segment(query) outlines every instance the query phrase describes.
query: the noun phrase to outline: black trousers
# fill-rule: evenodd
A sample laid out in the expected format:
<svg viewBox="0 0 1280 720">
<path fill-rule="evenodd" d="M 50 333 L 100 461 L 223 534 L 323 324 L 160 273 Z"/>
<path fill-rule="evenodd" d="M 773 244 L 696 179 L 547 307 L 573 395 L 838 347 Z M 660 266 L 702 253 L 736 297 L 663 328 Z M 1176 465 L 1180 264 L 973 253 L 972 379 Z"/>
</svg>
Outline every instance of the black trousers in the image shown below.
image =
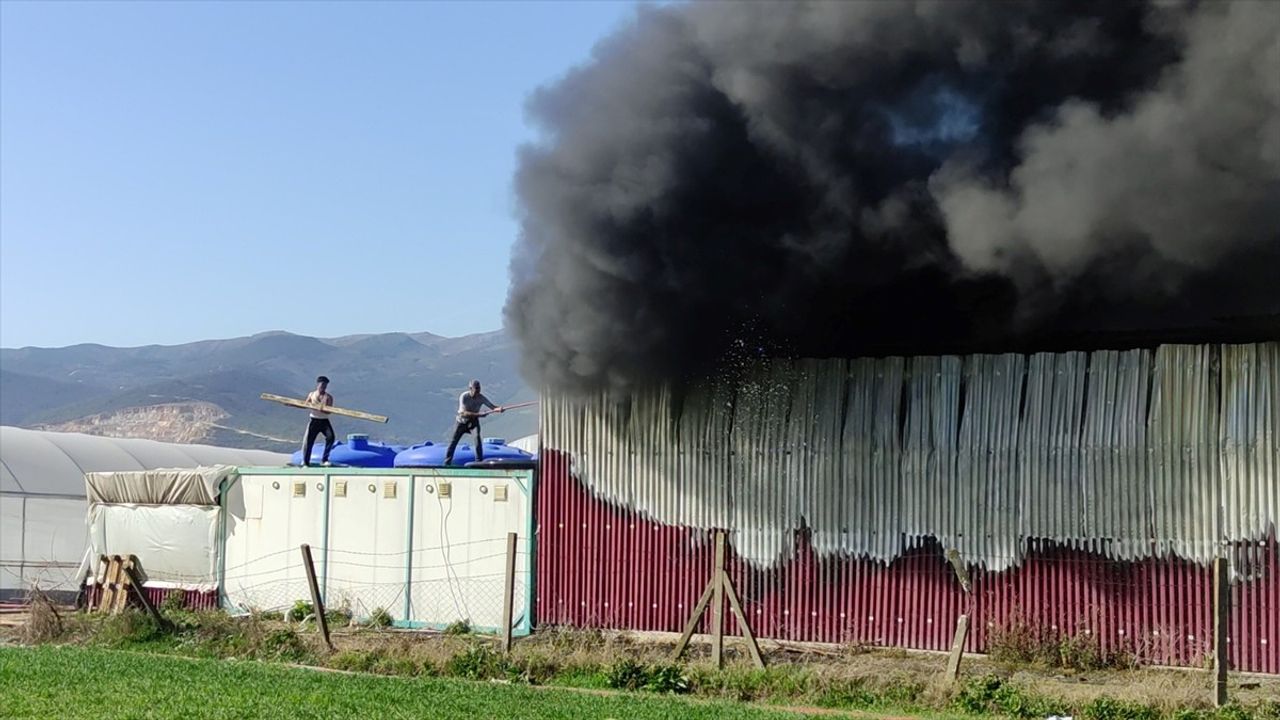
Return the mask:
<svg viewBox="0 0 1280 720">
<path fill-rule="evenodd" d="M 483 446 L 479 420 L 473 419 L 465 422 L 457 422 L 452 440 L 446 452 L 445 465 L 451 465 L 455 451 L 460 439 L 470 432 L 474 431 L 475 437 L 473 448 L 475 452 L 475 461 L 483 460 Z"/>
<path fill-rule="evenodd" d="M 310 418 L 305 437 L 303 448 L 302 464 L 306 466 L 310 465 L 312 451 L 318 435 L 323 434 L 325 438 L 325 444 L 322 458 L 322 462 L 328 462 L 330 453 L 335 441 L 335 433 L 329 419 Z"/>
</svg>

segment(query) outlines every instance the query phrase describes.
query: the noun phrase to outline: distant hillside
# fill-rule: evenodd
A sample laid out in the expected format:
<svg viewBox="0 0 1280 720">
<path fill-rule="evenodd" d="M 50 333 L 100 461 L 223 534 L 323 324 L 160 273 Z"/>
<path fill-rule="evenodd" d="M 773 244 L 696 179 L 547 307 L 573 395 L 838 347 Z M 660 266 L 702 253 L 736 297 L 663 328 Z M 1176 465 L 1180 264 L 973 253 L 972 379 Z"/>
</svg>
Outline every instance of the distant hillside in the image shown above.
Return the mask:
<svg viewBox="0 0 1280 720">
<path fill-rule="evenodd" d="M 333 420 L 340 436 L 355 432 L 368 433 L 372 439 L 401 443 L 444 439 L 452 427 L 457 398 L 472 377 L 482 380 L 485 394 L 496 402 L 508 404 L 537 398 L 519 377 L 515 344 L 501 331 L 448 339 L 428 333 L 388 333 L 324 339 L 273 331 L 244 338 L 204 341 L 182 345 L 115 348 L 98 345 L 0 350 L 0 424 L 56 429 L 288 451 L 304 428 L 306 412 L 258 399 L 262 391 L 301 397 L 313 387 L 315 375 L 324 374 L 332 379 L 331 391 L 339 405 L 390 416 L 386 425 L 338 417 Z M 513 439 L 536 431 L 536 407 L 496 416 L 484 423 L 485 435 Z"/>
</svg>

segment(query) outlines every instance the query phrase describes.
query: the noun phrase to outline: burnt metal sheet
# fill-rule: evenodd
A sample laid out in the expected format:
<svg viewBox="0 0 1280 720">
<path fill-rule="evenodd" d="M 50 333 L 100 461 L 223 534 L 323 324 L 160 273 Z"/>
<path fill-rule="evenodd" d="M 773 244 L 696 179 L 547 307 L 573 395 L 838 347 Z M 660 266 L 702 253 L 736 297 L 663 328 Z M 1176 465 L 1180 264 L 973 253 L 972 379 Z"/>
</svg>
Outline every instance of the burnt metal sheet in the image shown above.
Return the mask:
<svg viewBox="0 0 1280 720">
<path fill-rule="evenodd" d="M 729 530 L 735 575 L 767 637 L 866 642 L 944 649 L 957 613 L 988 612 L 996 625 L 1028 610 L 1055 628 L 1078 628 L 1085 621 L 1117 651 L 1129 643 L 1169 662 L 1194 664 L 1207 633 L 1207 562 L 1217 555 L 1231 558 L 1237 602 L 1261 622 L 1258 633 L 1240 626 L 1232 649 L 1248 667 L 1274 671 L 1280 663 L 1280 577 L 1276 570 L 1275 526 L 1280 518 L 1280 342 L 1245 345 L 1176 345 L 1147 350 L 834 360 L 763 361 L 742 367 L 739 378 L 680 393 L 668 388 L 583 400 L 548 395 L 542 405 L 544 489 L 540 498 L 539 610 L 568 623 L 675 630 L 708 576 L 710 529 Z M 974 592 L 965 594 L 948 554 L 968 573 Z M 974 648 L 984 646 L 986 626 L 974 628 Z"/>
</svg>

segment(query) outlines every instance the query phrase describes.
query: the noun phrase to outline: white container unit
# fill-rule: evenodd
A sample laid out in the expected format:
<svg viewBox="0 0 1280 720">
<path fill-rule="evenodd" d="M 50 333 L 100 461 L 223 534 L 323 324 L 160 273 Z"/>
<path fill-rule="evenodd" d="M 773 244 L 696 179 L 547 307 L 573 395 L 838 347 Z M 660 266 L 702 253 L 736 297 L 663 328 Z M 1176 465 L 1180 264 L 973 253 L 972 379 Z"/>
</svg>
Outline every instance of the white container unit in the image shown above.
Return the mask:
<svg viewBox="0 0 1280 720">
<path fill-rule="evenodd" d="M 531 629 L 533 470 L 241 468 L 223 491 L 224 565 L 220 572 L 224 607 L 235 610 L 285 610 L 299 600 L 311 600 L 299 546 L 309 544 L 326 608 L 346 608 L 360 619 L 385 610 L 399 627 L 443 627 L 462 621 L 481 631 L 497 631 L 501 626 L 508 533 L 518 534 L 512 623 L 518 635 Z"/>
</svg>

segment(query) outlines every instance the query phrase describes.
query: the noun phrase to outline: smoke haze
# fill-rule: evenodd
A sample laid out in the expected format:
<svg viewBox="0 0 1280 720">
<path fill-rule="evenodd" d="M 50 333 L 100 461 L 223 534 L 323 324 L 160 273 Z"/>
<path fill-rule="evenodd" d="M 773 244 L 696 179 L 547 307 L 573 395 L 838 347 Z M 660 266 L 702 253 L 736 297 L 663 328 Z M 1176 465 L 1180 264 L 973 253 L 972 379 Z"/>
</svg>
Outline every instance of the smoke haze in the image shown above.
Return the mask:
<svg viewBox="0 0 1280 720">
<path fill-rule="evenodd" d="M 639 9 L 634 21 L 598 45 L 590 61 L 530 98 L 529 111 L 543 138 L 521 151 L 516 187 L 522 214 L 506 316 L 523 349 L 529 380 L 568 391 L 620 387 L 693 377 L 743 353 L 818 356 L 1036 348 L 1079 333 L 1194 324 L 1222 316 L 1280 313 L 1280 3 L 946 2 L 714 3 Z"/>
</svg>

